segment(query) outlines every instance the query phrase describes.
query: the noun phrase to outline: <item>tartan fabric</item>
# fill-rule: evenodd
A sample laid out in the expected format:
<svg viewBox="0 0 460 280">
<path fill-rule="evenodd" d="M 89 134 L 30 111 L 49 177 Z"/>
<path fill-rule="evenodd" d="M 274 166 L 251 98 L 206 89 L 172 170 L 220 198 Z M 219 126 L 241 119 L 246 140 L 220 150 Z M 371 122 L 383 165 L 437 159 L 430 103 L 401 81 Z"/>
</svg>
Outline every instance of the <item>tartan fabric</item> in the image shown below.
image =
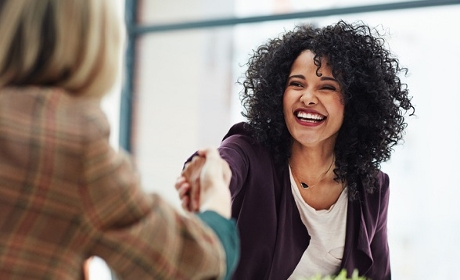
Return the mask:
<svg viewBox="0 0 460 280">
<path fill-rule="evenodd" d="M 0 89 L 0 279 L 78 279 L 82 277 L 83 261 L 92 254 L 102 257 L 121 279 L 221 279 L 225 273 L 225 253 L 215 233 L 195 216 L 183 216 L 156 194 L 146 195 L 139 186 L 139 180 L 127 155 L 113 150 L 109 143 L 109 124 L 96 99 L 73 97 L 60 89 L 30 87 Z"/>
</svg>

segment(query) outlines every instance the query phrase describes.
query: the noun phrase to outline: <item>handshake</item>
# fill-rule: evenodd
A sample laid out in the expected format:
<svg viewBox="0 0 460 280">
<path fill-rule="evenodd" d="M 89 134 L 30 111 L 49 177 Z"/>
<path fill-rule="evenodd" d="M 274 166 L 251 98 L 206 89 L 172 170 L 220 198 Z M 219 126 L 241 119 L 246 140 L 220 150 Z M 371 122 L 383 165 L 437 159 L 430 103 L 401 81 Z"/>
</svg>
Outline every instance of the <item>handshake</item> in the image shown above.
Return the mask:
<svg viewBox="0 0 460 280">
<path fill-rule="evenodd" d="M 176 181 L 175 186 L 180 198 L 182 206 L 185 210 L 193 212 L 203 212 L 207 210 L 214 211 L 228 219 L 231 215 L 231 197 L 229 187 L 231 176 L 231 171 L 227 162 L 221 158 L 216 148 L 207 148 L 209 149 L 199 150 L 192 160 L 186 164 L 181 174 Z"/>
</svg>

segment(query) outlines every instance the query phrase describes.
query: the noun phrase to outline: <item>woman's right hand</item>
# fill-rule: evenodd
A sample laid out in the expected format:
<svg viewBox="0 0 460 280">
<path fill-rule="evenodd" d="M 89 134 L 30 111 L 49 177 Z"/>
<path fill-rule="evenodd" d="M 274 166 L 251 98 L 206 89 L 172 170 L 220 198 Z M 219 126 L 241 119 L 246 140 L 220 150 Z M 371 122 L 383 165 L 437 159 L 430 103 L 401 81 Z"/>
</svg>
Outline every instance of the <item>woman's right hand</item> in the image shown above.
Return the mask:
<svg viewBox="0 0 460 280">
<path fill-rule="evenodd" d="M 231 206 L 229 186 L 231 176 L 231 172 L 227 162 L 221 158 L 216 148 L 207 148 L 209 149 L 199 150 L 197 155 L 186 165 L 175 185 L 182 203 L 182 207 L 187 210 L 194 212 L 199 211 L 212 210 L 217 212 L 226 218 L 230 218 L 230 204 Z"/>
</svg>

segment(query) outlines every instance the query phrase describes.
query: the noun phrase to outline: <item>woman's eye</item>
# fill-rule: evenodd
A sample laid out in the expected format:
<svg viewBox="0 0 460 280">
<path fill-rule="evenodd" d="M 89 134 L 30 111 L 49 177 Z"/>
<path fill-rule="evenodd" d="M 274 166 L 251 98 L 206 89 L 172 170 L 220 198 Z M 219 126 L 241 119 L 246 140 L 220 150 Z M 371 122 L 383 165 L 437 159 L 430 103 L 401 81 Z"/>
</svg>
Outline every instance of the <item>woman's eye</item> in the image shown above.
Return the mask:
<svg viewBox="0 0 460 280">
<path fill-rule="evenodd" d="M 298 87 L 302 87 L 302 84 L 298 82 L 290 82 L 289 86 L 290 85 L 291 86 Z"/>
<path fill-rule="evenodd" d="M 323 86 L 322 89 L 325 90 L 336 91 L 336 88 L 332 86 Z"/>
</svg>

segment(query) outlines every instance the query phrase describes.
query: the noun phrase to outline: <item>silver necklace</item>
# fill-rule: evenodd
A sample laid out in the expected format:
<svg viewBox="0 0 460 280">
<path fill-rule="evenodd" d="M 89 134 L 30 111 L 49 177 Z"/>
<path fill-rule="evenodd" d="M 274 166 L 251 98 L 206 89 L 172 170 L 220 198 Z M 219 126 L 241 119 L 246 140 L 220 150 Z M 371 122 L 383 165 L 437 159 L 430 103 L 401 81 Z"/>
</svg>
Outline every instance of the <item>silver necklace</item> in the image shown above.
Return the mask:
<svg viewBox="0 0 460 280">
<path fill-rule="evenodd" d="M 323 173 L 321 177 L 315 184 L 311 184 L 310 186 L 306 183 L 302 181 L 298 180 L 300 182 L 300 186 L 304 189 L 307 189 L 316 185 L 322 181 L 327 173 L 329 172 L 335 160 L 335 154 L 333 158 L 333 159 L 330 165 L 327 170 Z M 297 177 L 298 179 L 298 176 L 294 176 Z"/>
</svg>

